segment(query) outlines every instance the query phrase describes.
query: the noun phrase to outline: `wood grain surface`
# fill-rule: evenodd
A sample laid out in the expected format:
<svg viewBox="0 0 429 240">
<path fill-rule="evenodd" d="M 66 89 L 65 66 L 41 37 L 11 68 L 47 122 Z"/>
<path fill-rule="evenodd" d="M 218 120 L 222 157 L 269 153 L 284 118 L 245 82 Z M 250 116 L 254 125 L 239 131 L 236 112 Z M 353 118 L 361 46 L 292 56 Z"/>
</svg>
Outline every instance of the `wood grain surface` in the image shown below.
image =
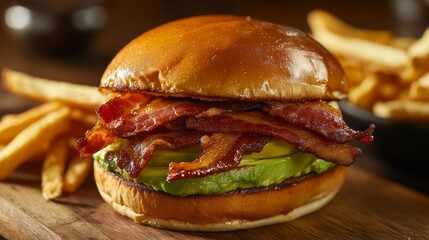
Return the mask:
<svg viewBox="0 0 429 240">
<path fill-rule="evenodd" d="M 92 178 L 75 194 L 65 196 L 54 202 L 45 202 L 42 198 L 40 188 L 40 167 L 34 164 L 24 166 L 5 181 L 0 182 L 0 236 L 7 239 L 158 239 L 315 239 L 429 239 L 429 198 L 416 192 L 373 175 L 355 167 L 351 167 L 344 186 L 335 199 L 320 211 L 288 223 L 280 224 L 248 230 L 221 233 L 179 232 L 158 229 L 139 225 L 130 220 L 115 213 L 99 196 Z"/>
</svg>

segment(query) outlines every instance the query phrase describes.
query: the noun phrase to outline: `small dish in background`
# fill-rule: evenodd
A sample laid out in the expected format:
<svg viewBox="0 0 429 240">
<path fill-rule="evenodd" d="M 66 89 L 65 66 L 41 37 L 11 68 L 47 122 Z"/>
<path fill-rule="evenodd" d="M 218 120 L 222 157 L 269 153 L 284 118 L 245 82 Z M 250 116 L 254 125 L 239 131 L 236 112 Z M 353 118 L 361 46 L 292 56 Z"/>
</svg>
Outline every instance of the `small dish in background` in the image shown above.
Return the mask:
<svg viewBox="0 0 429 240">
<path fill-rule="evenodd" d="M 69 56 L 84 52 L 91 39 L 97 32 L 103 28 L 107 21 L 107 15 L 106 11 L 103 7 L 101 0 L 87 1 L 71 1 L 73 0 L 61 1 L 47 0 L 45 1 L 21 1 L 8 7 L 4 13 L 4 20 L 13 37 L 27 49 L 33 52 L 57 56 Z"/>
<path fill-rule="evenodd" d="M 373 155 L 391 165 L 405 170 L 423 174 L 429 166 L 429 158 L 428 154 L 429 146 L 429 124 L 413 122 L 397 121 L 379 118 L 370 112 L 362 109 L 350 103 L 344 101 L 339 104 L 343 113 L 343 117 L 350 127 L 356 130 L 364 130 L 372 123 L 376 125 L 374 136 L 375 141 L 368 145 L 359 143 L 356 144 L 363 149 L 364 153 L 368 153 Z"/>
</svg>

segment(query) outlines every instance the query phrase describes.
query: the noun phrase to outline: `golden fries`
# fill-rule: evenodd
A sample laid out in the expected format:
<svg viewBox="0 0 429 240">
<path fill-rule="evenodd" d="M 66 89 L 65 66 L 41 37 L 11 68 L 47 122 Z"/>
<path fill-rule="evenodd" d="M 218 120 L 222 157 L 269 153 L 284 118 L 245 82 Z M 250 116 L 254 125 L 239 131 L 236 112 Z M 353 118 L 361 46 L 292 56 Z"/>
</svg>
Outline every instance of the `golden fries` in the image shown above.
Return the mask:
<svg viewBox="0 0 429 240">
<path fill-rule="evenodd" d="M 2 116 L 0 121 L 3 122 L 8 123 L 6 122 L 13 121 L 17 114 L 12 114 L 12 113 L 10 114 L 6 114 Z"/>
<path fill-rule="evenodd" d="M 421 101 L 425 101 L 429 102 L 429 73 L 428 73 L 423 76 L 411 84 L 410 89 L 410 98 L 414 100 Z"/>
<path fill-rule="evenodd" d="M 374 42 L 378 42 L 384 44 L 389 43 L 394 35 L 391 32 L 385 31 L 368 30 L 362 29 L 358 29 L 348 24 L 332 15 L 327 12 L 320 10 L 315 10 L 308 14 L 308 22 L 314 34 L 318 34 L 321 30 L 322 31 L 328 30 L 340 35 L 355 38 L 368 40 Z"/>
<path fill-rule="evenodd" d="M 68 166 L 67 171 L 64 178 L 64 191 L 69 192 L 75 192 L 78 187 L 83 183 L 88 176 L 92 167 L 93 161 L 92 157 L 82 159 L 79 157 L 74 157 L 70 162 Z"/>
<path fill-rule="evenodd" d="M 80 159 L 77 152 L 74 148 L 74 143 L 78 137 L 81 137 L 88 128 L 96 123 L 95 109 L 104 101 L 104 97 L 98 92 L 98 88 L 42 79 L 11 70 L 3 69 L 3 87 L 15 94 L 47 102 L 21 113 L 4 115 L 0 122 L 0 180 L 4 179 L 20 165 L 27 161 L 37 163 L 43 161 L 42 178 L 42 189 L 43 197 L 48 200 L 58 197 L 64 192 L 75 192 L 88 176 L 92 167 L 92 158 Z"/>
<path fill-rule="evenodd" d="M 384 43 L 391 39 L 383 32 L 375 32 L 368 30 L 350 30 L 344 31 L 343 23 L 340 23 L 329 14 L 319 10 L 317 10 L 310 13 L 308 17 L 308 21 L 314 37 L 328 49 L 335 54 L 352 59 L 363 64 L 368 64 L 369 67 L 380 69 L 386 72 L 390 72 L 394 73 L 404 71 L 411 63 L 411 62 L 405 50 L 393 47 Z"/>
<path fill-rule="evenodd" d="M 49 113 L 58 109 L 61 107 L 61 104 L 57 102 L 50 102 L 41 105 L 19 114 L 10 115 L 2 118 L 2 121 L 0 121 L 0 144 L 5 144 L 9 142 L 21 131 L 32 123 L 43 117 Z"/>
<path fill-rule="evenodd" d="M 374 106 L 373 110 L 376 115 L 383 118 L 393 119 L 400 120 L 425 121 L 429 121 L 429 104 L 424 102 L 420 102 L 409 100 L 394 100 L 396 101 L 382 102 L 377 102 Z"/>
<path fill-rule="evenodd" d="M 363 80 L 361 84 L 354 88 L 349 92 L 349 99 L 358 106 L 365 109 L 369 109 L 370 110 L 375 101 L 377 97 L 377 91 L 379 83 L 378 80 L 378 76 L 375 74 L 373 74 L 368 76 Z"/>
<path fill-rule="evenodd" d="M 389 43 L 392 47 L 401 48 L 399 49 L 407 50 L 415 43 L 416 39 L 412 37 L 395 37 L 397 38 L 393 38 Z"/>
<path fill-rule="evenodd" d="M 63 176 L 65 168 L 66 163 L 66 159 L 68 147 L 68 139 L 64 137 L 55 140 L 52 146 L 49 150 L 44 161 L 42 171 L 42 194 L 44 199 L 47 200 L 53 199 L 61 196 L 63 189 L 64 181 Z"/>
<path fill-rule="evenodd" d="M 400 120 L 429 121 L 429 27 L 424 33 L 421 38 L 417 39 L 407 37 L 399 38 L 388 32 L 360 29 L 355 28 L 326 12 L 319 10 L 309 13 L 308 22 L 312 31 L 312 35 L 337 57 L 350 81 L 349 101 L 360 107 L 371 111 L 379 117 Z"/>
<path fill-rule="evenodd" d="M 86 86 L 63 82 L 54 81 L 30 76 L 26 74 L 7 69 L 3 69 L 3 86 L 9 91 L 18 95 L 41 101 L 52 101 L 56 100 L 80 108 L 91 110 L 93 110 L 103 103 L 105 99 L 103 95 L 98 90 L 96 87 Z"/>
<path fill-rule="evenodd" d="M 90 112 L 85 110 L 74 108 L 73 108 L 70 115 L 72 119 L 73 120 L 82 124 L 85 125 L 86 129 L 88 129 L 88 127 L 94 126 L 98 119 L 96 115 L 95 116 L 94 111 Z"/>
<path fill-rule="evenodd" d="M 421 38 L 416 41 L 409 47 L 408 52 L 409 55 L 413 61 L 417 68 L 418 67 L 423 67 L 426 69 L 428 68 L 427 65 L 429 62 L 429 27 L 423 34 Z"/>
<path fill-rule="evenodd" d="M 70 122 L 68 116 L 70 111 L 68 107 L 63 107 L 51 113 L 33 123 L 28 127 L 20 132 L 13 140 L 0 151 L 0 180 L 5 178 L 21 164 L 39 151 L 39 146 L 45 142 L 49 142 L 57 136 L 65 132 L 70 126 Z"/>
</svg>

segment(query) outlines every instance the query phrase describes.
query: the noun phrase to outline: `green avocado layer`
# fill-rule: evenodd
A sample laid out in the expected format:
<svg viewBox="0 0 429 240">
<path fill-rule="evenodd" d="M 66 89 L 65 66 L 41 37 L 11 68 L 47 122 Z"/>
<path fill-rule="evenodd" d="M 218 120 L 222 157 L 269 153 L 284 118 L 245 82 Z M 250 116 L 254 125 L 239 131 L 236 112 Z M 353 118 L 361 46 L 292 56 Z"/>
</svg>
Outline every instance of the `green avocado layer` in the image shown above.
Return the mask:
<svg viewBox="0 0 429 240">
<path fill-rule="evenodd" d="M 186 179 L 177 181 L 170 183 L 166 181 L 168 169 L 168 164 L 172 161 L 178 162 L 185 161 L 191 161 L 197 158 L 201 150 L 198 146 L 193 146 L 179 151 L 175 151 L 164 148 L 158 148 L 155 152 L 148 166 L 146 166 L 138 178 L 131 179 L 128 174 L 117 166 L 119 155 L 118 151 L 123 143 L 119 140 L 94 154 L 94 158 L 98 161 L 102 167 L 109 171 L 118 173 L 131 180 L 148 185 L 158 191 L 162 191 L 174 195 L 185 196 L 199 194 L 220 194 L 240 188 L 247 188 L 267 186 L 272 184 L 279 183 L 291 177 L 297 177 L 312 172 L 320 174 L 334 166 L 334 164 L 317 158 L 310 154 L 298 152 L 294 147 L 280 140 L 274 140 L 269 142 L 260 153 L 256 153 L 244 156 L 238 168 L 200 178 Z"/>
</svg>

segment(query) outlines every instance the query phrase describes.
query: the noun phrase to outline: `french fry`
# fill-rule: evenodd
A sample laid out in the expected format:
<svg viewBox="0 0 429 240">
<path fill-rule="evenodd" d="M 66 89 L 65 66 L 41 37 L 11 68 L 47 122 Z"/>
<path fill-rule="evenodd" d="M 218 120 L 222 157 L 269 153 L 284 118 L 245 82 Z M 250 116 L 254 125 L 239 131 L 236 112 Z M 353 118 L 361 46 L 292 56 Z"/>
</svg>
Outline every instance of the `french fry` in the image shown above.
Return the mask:
<svg viewBox="0 0 429 240">
<path fill-rule="evenodd" d="M 6 114 L 2 116 L 0 121 L 2 122 L 6 122 L 13 121 L 17 114 L 9 113 L 11 114 Z"/>
<path fill-rule="evenodd" d="M 411 84 L 410 89 L 409 95 L 411 99 L 419 101 L 424 101 L 428 102 L 429 100 L 429 73 L 427 73 L 416 81 Z"/>
<path fill-rule="evenodd" d="M 43 199 L 48 200 L 53 199 L 61 196 L 64 183 L 63 175 L 65 169 L 67 152 L 68 148 L 68 139 L 64 136 L 55 140 L 47 153 L 46 157 L 43 164 L 42 171 L 42 189 Z"/>
<path fill-rule="evenodd" d="M 416 39 L 412 37 L 394 37 L 396 38 L 392 38 L 392 39 L 389 43 L 389 45 L 394 47 L 402 49 L 408 51 L 408 50 L 416 41 Z"/>
<path fill-rule="evenodd" d="M 378 99 L 385 101 L 387 101 L 395 99 L 401 93 L 401 89 L 402 87 L 398 84 L 394 82 L 384 81 L 382 82 L 380 82 L 378 89 Z"/>
<path fill-rule="evenodd" d="M 387 73 L 394 73 L 401 72 L 408 68 L 411 64 L 411 60 L 405 50 L 387 45 L 392 40 L 392 34 L 384 31 L 374 31 L 370 30 L 356 29 L 350 26 L 326 12 L 319 10 L 315 10 L 308 15 L 308 23 L 312 31 L 314 37 L 320 42 L 329 50 L 335 54 L 349 58 L 362 63 Z"/>
<path fill-rule="evenodd" d="M 397 100 L 385 102 L 377 102 L 374 106 L 373 110 L 374 114 L 382 118 L 392 119 L 399 120 L 424 121 L 429 121 L 429 104 L 423 102 L 419 102 L 410 100 L 406 100 L 400 99 L 402 100 Z"/>
<path fill-rule="evenodd" d="M 26 161 L 29 163 L 38 164 L 43 163 L 44 160 L 46 156 L 46 154 L 48 150 L 51 146 L 51 143 L 49 142 L 43 142 L 45 143 L 40 143 L 38 151 Z"/>
<path fill-rule="evenodd" d="M 378 88 L 379 84 L 379 79 L 377 74 L 373 74 L 366 77 L 359 86 L 356 87 L 351 89 L 348 96 L 349 101 L 358 106 L 365 109 L 370 110 L 371 110 L 373 103 L 376 101 Z"/>
<path fill-rule="evenodd" d="M 333 52 L 352 59 L 363 64 L 368 64 L 368 68 L 372 68 L 387 73 L 396 73 L 401 72 L 411 65 L 411 61 L 406 52 L 402 49 L 378 43 L 356 38 L 345 37 L 331 32 L 321 32 L 314 37 L 325 46 L 329 50 Z"/>
<path fill-rule="evenodd" d="M 363 80 L 367 73 L 364 68 L 357 63 L 354 63 L 343 58 L 338 58 L 339 61 L 347 77 L 350 87 L 354 87 L 360 84 Z"/>
<path fill-rule="evenodd" d="M 36 154 L 39 150 L 40 145 L 50 141 L 59 135 L 67 131 L 70 127 L 70 122 L 69 115 L 70 111 L 68 107 L 63 107 L 58 110 L 51 113 L 33 123 L 22 131 L 8 144 L 0 151 L 0 180 L 4 179 L 21 164 Z"/>
<path fill-rule="evenodd" d="M 3 86 L 9 91 L 18 95 L 41 101 L 58 101 L 66 103 L 70 105 L 90 110 L 94 110 L 95 109 L 104 102 L 105 98 L 98 90 L 98 88 L 94 87 L 56 81 L 35 77 L 19 72 L 8 69 L 3 69 Z"/>
<path fill-rule="evenodd" d="M 81 109 L 75 108 L 73 108 L 71 112 L 71 116 L 72 120 L 80 123 L 88 127 L 89 126 L 94 126 L 98 119 L 98 118 L 95 113 L 95 111 L 86 111 Z"/>
<path fill-rule="evenodd" d="M 85 181 L 89 174 L 92 168 L 93 159 L 90 157 L 83 159 L 79 157 L 74 157 L 70 162 L 64 177 L 64 191 L 71 193 L 76 191 L 81 184 Z"/>
<path fill-rule="evenodd" d="M 308 22 L 312 31 L 312 35 L 337 57 L 345 72 L 350 82 L 349 101 L 360 107 L 370 110 L 376 115 L 382 118 L 412 121 L 429 121 L 429 27 L 419 39 L 408 37 L 395 37 L 391 34 L 363 29 L 358 29 L 351 26 L 332 15 L 323 11 L 317 10 L 310 13 L 308 17 Z"/>
<path fill-rule="evenodd" d="M 377 75 L 378 84 L 377 93 L 377 101 L 389 101 L 398 98 L 403 90 L 407 88 L 399 77 L 395 74 L 371 73 Z"/>
<path fill-rule="evenodd" d="M 399 75 L 404 83 L 410 83 L 421 77 L 421 76 L 425 74 L 426 70 L 422 68 L 416 68 L 416 66 L 414 64 L 406 68 L 401 72 L 400 71 Z"/>
<path fill-rule="evenodd" d="M 413 60 L 418 68 L 421 67 L 425 67 L 424 65 L 428 63 L 429 63 L 429 28 L 427 28 L 423 34 L 421 38 L 414 42 L 409 48 L 408 53 L 409 55 Z"/>
<path fill-rule="evenodd" d="M 94 87 L 54 81 L 36 77 L 4 68 L 2 85 L 11 92 L 26 97 L 47 102 L 39 106 L 19 114 L 8 114 L 2 117 L 0 123 L 0 180 L 4 179 L 21 164 L 26 161 L 39 161 L 44 158 L 42 173 L 42 189 L 43 197 L 48 200 L 61 196 L 63 191 L 74 192 L 85 181 L 92 167 L 92 158 L 84 159 L 72 158 L 66 169 L 68 153 L 71 149 L 69 141 L 81 136 L 88 128 L 96 123 L 97 117 L 94 110 L 105 101 L 105 97 Z"/>
<path fill-rule="evenodd" d="M 427 28 L 423 34 L 422 37 L 413 42 L 409 47 L 407 53 L 412 62 L 412 64 L 408 67 L 401 73 L 401 77 L 407 82 L 411 82 L 419 78 L 429 71 L 429 28 Z"/>
<path fill-rule="evenodd" d="M 20 132 L 25 128 L 34 122 L 52 112 L 58 109 L 62 106 L 59 102 L 49 102 L 36 107 L 19 114 L 14 114 L 1 119 L 3 120 L 0 123 L 0 144 L 5 144 L 9 142 Z"/>
<path fill-rule="evenodd" d="M 371 30 L 359 29 L 352 26 L 348 24 L 331 14 L 325 11 L 321 10 L 315 10 L 310 12 L 307 19 L 311 29 L 314 33 L 318 34 L 319 30 L 335 32 L 337 34 L 349 37 L 364 39 L 369 41 L 376 42 L 384 44 L 391 42 L 393 35 L 391 32 L 387 31 Z"/>
</svg>

